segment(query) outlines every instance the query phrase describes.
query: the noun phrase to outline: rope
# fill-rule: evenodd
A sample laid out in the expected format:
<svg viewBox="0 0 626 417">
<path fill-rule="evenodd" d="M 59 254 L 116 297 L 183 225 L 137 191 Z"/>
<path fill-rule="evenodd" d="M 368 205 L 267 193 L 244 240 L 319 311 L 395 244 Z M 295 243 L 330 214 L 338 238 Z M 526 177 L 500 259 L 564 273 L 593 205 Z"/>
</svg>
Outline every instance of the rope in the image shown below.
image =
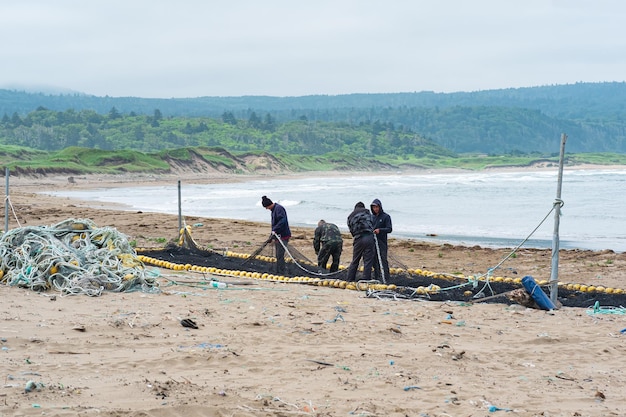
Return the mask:
<svg viewBox="0 0 626 417">
<path fill-rule="evenodd" d="M 99 228 L 89 219 L 69 219 L 51 226 L 16 228 L 4 234 L 0 240 L 0 269 L 3 273 L 0 282 L 10 286 L 18 286 L 40 292 L 55 289 L 65 295 L 85 294 L 91 296 L 99 296 L 105 290 L 114 292 L 131 291 L 139 289 L 146 292 L 158 290 L 158 284 L 153 277 L 146 277 L 144 265 L 139 259 L 125 236 L 113 228 L 107 227 Z"/>
<path fill-rule="evenodd" d="M 330 273 L 324 273 L 310 270 L 306 268 L 294 257 L 289 249 L 288 245 L 286 245 L 281 239 L 277 237 L 278 242 L 282 245 L 286 253 L 297 267 L 304 272 L 313 275 L 321 277 L 326 277 L 333 276 L 345 273 L 345 271 L 338 271 Z M 276 236 L 275 232 L 271 232 Z M 308 259 L 307 262 L 311 263 Z"/>
<path fill-rule="evenodd" d="M 383 284 L 387 284 L 386 280 L 385 273 L 383 266 L 382 259 L 380 252 L 379 244 L 378 241 L 377 236 L 378 235 L 374 234 L 374 239 L 376 250 L 377 256 L 377 260 L 379 264 L 380 272 Z"/>
<path fill-rule="evenodd" d="M 342 270 L 331 272 L 325 273 L 318 271 L 313 271 L 308 269 L 301 265 L 291 253 L 286 245 L 279 239 L 279 240 L 285 251 L 290 257 L 295 265 L 303 271 L 309 274 L 320 277 L 335 277 L 346 274 L 348 271 Z M 382 263 L 382 259 L 377 239 L 374 233 L 374 237 L 377 255 L 377 259 L 379 263 L 380 267 L 382 281 L 385 285 L 387 283 Z M 308 262 L 312 264 L 312 262 L 307 259 Z M 377 280 L 376 283 L 380 283 Z"/>
<path fill-rule="evenodd" d="M 468 282 L 453 286 L 442 288 L 441 287 L 440 291 L 447 291 L 465 287 L 466 286 L 472 285 L 474 286 L 476 285 L 476 281 L 472 279 L 473 280 L 468 280 Z"/>
<path fill-rule="evenodd" d="M 530 234 L 504 258 L 494 267 L 490 270 L 492 271 L 498 268 L 515 253 L 516 253 L 518 249 L 526 243 L 530 238 L 546 220 L 551 213 L 555 210 L 556 206 L 563 207 L 564 203 L 561 199 L 556 199 L 552 207 L 546 215 Z"/>
<path fill-rule="evenodd" d="M 18 227 L 21 227 L 21 225 L 18 218 L 15 210 L 12 204 L 9 196 L 5 196 L 5 204 L 9 206 L 11 209 L 11 211 L 18 225 Z"/>
<path fill-rule="evenodd" d="M 593 307 L 589 307 L 587 311 L 588 315 L 600 314 L 604 314 L 625 315 L 626 313 L 626 308 L 620 306 L 619 308 L 610 306 L 611 307 L 604 307 L 600 306 L 599 301 L 596 301 Z"/>
<path fill-rule="evenodd" d="M 375 298 L 380 300 L 385 299 L 393 299 L 394 301 L 403 300 L 420 300 L 423 298 L 418 297 L 414 297 L 417 292 L 416 288 L 410 295 L 405 295 L 393 290 L 374 290 L 368 289 L 366 294 L 366 298 Z M 427 298 L 430 298 L 428 294 L 425 294 Z"/>
<path fill-rule="evenodd" d="M 547 219 L 551 213 L 555 210 L 557 206 L 561 207 L 565 206 L 563 200 L 557 198 L 553 204 L 552 207 L 545 216 L 526 238 L 524 239 L 506 256 L 495 266 L 491 268 L 484 274 L 478 277 L 486 277 L 486 281 L 484 286 L 479 292 L 475 294 L 473 298 L 480 298 L 483 296 L 483 292 L 488 288 L 491 292 L 492 295 L 495 294 L 490 284 L 489 279 L 492 275 L 494 271 L 498 268 L 523 246 Z"/>
</svg>

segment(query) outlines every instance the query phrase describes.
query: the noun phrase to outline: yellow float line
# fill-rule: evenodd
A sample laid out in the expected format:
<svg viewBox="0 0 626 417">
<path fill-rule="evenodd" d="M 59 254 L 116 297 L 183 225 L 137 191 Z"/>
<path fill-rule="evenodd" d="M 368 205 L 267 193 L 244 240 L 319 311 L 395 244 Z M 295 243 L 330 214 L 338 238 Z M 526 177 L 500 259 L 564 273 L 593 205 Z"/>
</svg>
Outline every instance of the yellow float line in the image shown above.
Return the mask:
<svg viewBox="0 0 626 417">
<path fill-rule="evenodd" d="M 288 277 L 264 273 L 221 269 L 213 267 L 196 266 L 188 264 L 178 264 L 141 255 L 137 255 L 138 259 L 145 263 L 173 270 L 186 270 L 198 272 L 265 280 L 294 283 L 303 283 L 314 285 L 365 291 L 370 290 L 393 290 L 398 287 L 394 284 L 353 283 L 340 280 L 325 279 L 306 277 Z M 470 281 L 488 281 L 486 276 L 466 276 L 462 274 L 442 274 L 420 269 L 389 268 L 391 274 L 407 273 L 439 279 L 454 280 L 466 279 Z M 611 294 L 625 294 L 626 290 L 618 288 L 558 282 L 558 287 L 573 291 L 606 293 Z M 430 294 L 437 293 L 442 289 L 434 284 L 427 287 L 420 286 L 416 290 L 417 294 Z M 490 281 L 517 284 L 521 284 L 521 278 L 514 278 L 497 276 L 490 278 Z M 246 259 L 251 255 L 227 251 L 225 256 Z M 257 259 L 267 262 L 276 262 L 274 257 L 258 255 Z M 543 286 L 548 284 L 548 280 L 539 280 L 536 284 Z M 338 269 L 347 269 L 342 264 Z M 362 267 L 358 269 L 362 271 Z"/>
<path fill-rule="evenodd" d="M 356 282 L 358 283 L 348 282 L 342 280 L 322 279 L 303 276 L 289 277 L 265 273 L 222 269 L 212 267 L 196 266 L 188 264 L 178 264 L 171 262 L 157 259 L 142 255 L 138 255 L 138 259 L 147 264 L 169 269 L 181 271 L 192 271 L 217 275 L 264 280 L 277 282 L 296 283 L 363 291 L 372 290 L 394 290 L 398 287 L 394 284 L 379 284 Z M 429 289 L 423 286 L 421 293 L 434 292 L 434 288 Z"/>
</svg>

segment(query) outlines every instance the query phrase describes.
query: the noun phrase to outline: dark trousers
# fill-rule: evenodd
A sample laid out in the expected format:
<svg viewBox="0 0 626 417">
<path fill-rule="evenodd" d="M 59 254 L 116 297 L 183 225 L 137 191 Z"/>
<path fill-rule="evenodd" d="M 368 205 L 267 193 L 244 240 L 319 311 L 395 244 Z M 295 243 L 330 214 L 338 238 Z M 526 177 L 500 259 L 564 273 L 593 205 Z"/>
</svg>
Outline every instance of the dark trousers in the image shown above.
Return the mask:
<svg viewBox="0 0 626 417">
<path fill-rule="evenodd" d="M 363 259 L 364 266 L 363 279 L 366 280 L 370 280 L 374 259 L 374 238 L 373 234 L 366 234 L 354 240 L 353 245 L 353 258 L 348 270 L 347 281 L 356 281 L 356 273 L 361 259 Z"/>
<path fill-rule="evenodd" d="M 379 240 L 377 241 L 378 249 L 375 253 L 375 259 L 373 264 L 374 270 L 374 275 L 375 279 L 385 282 L 389 280 L 390 275 L 388 259 L 388 247 L 387 242 L 382 242 Z M 380 265 L 382 263 L 384 275 L 384 280 L 381 276 Z"/>
<path fill-rule="evenodd" d="M 286 252 L 285 248 L 288 244 L 288 239 L 283 240 L 275 240 L 276 260 L 276 270 L 277 274 L 285 274 L 285 252 Z M 282 247 L 284 243 L 285 247 Z"/>
<path fill-rule="evenodd" d="M 332 256 L 332 261 L 330 269 L 330 272 L 334 272 L 338 271 L 342 249 L 343 244 L 341 241 L 323 243 L 318 254 L 318 266 L 324 268 L 325 268 L 331 256 Z"/>
</svg>

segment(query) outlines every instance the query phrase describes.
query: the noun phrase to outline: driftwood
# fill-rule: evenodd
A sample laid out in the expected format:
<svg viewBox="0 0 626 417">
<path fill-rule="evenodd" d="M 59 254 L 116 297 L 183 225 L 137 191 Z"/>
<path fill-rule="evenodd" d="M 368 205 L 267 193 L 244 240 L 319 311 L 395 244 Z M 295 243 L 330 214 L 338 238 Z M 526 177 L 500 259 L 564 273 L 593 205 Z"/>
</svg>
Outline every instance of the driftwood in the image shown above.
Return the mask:
<svg viewBox="0 0 626 417">
<path fill-rule="evenodd" d="M 497 298 L 503 296 L 512 301 L 528 308 L 541 309 L 529 293 L 523 288 L 518 288 L 520 289 L 516 289 L 502 293 L 478 299 L 472 302 L 482 302 Z"/>
<path fill-rule="evenodd" d="M 519 288 L 508 292 L 506 296 L 508 299 L 528 308 L 541 309 L 541 308 L 535 301 L 529 293 L 523 288 Z"/>
<path fill-rule="evenodd" d="M 517 291 L 516 290 L 512 290 L 504 293 L 497 294 L 490 296 L 485 297 L 474 300 L 471 302 L 482 302 L 505 296 L 506 296 L 513 291 Z"/>
</svg>

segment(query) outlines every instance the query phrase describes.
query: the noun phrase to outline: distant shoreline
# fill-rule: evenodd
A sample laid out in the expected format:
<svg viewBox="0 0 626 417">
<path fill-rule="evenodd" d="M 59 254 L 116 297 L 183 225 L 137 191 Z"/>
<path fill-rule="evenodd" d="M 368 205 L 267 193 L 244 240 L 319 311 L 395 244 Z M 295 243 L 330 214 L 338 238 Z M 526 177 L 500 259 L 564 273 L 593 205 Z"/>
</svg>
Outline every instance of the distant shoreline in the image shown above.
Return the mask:
<svg viewBox="0 0 626 417">
<path fill-rule="evenodd" d="M 489 172 L 536 172 L 551 171 L 558 172 L 558 166 L 504 166 L 500 167 L 486 168 L 482 170 L 469 170 L 461 168 L 439 168 L 377 171 L 331 171 L 281 172 L 246 174 L 238 174 L 218 172 L 153 174 L 149 173 L 93 174 L 69 176 L 64 175 L 18 176 L 9 176 L 9 186 L 32 191 L 60 190 L 131 187 L 169 185 L 178 181 L 190 184 L 209 184 L 252 181 L 277 178 L 290 179 L 309 177 L 317 177 L 366 176 L 406 175 Z M 585 164 L 564 167 L 564 173 L 573 170 L 626 170 L 626 165 L 599 165 Z"/>
<path fill-rule="evenodd" d="M 556 186 L 557 170 L 549 168 L 519 170 L 512 168 L 493 171 L 437 170 L 432 171 L 376 172 L 330 172 L 286 173 L 268 176 L 248 175 L 196 176 L 161 176 L 153 178 L 117 177 L 115 183 L 106 182 L 96 177 L 79 177 L 72 186 L 65 183 L 50 184 L 36 189 L 38 194 L 81 205 L 96 208 L 120 210 L 164 211 L 163 201 L 154 198 L 154 194 L 164 192 L 171 197 L 165 213 L 176 214 L 175 194 L 177 181 L 181 182 L 186 198 L 187 211 L 206 217 L 216 216 L 233 220 L 264 221 L 265 217 L 237 211 L 243 202 L 239 200 L 229 200 L 231 209 L 224 211 L 222 206 L 218 209 L 206 210 L 214 204 L 208 201 L 193 209 L 188 206 L 192 200 L 197 202 L 193 189 L 197 187 L 211 187 L 211 193 L 227 192 L 221 198 L 228 200 L 229 190 L 241 187 L 249 192 L 266 187 L 271 182 L 271 188 L 287 186 L 293 182 L 305 184 L 315 184 L 333 183 L 331 189 L 336 191 L 350 184 L 357 186 L 364 181 L 374 184 L 381 182 L 416 184 L 459 182 L 463 184 L 472 178 L 480 184 L 487 179 L 509 181 L 519 177 L 536 176 L 545 186 L 542 195 L 548 199 L 548 208 L 552 207 L 553 185 Z M 444 227 L 435 229 L 423 225 L 418 231 L 405 229 L 405 233 L 396 233 L 395 238 L 414 239 L 438 243 L 461 244 L 468 246 L 478 245 L 486 247 L 514 247 L 519 239 L 486 238 L 484 233 L 460 232 L 463 223 L 459 223 L 459 227 L 451 229 Z M 588 166 L 569 171 L 574 178 L 577 172 L 592 182 L 595 175 L 581 172 L 611 173 L 599 166 Z M 551 244 L 548 236 L 528 243 L 526 247 L 549 248 Z M 600 249 L 600 246 L 585 246 L 583 238 L 563 247 Z M 293 219 L 306 219 L 295 226 L 310 227 L 313 223 L 306 212 Z M 343 192 L 325 202 L 332 208 Z M 333 212 L 333 222 L 342 221 L 341 213 Z M 403 218 L 404 225 L 413 225 L 412 217 Z M 350 207 L 355 203 L 342 201 L 341 207 Z M 299 196 L 299 200 L 306 201 L 316 197 Z M 445 207 L 455 207 L 455 201 L 449 201 Z M 524 229 L 517 232 L 520 237 L 529 231 Z M 505 224 L 511 218 L 504 218 L 497 224 Z M 317 196 L 318 203 L 324 200 L 326 196 Z M 254 201 L 250 202 L 245 196 L 247 205 L 254 206 Z M 437 219 L 431 219 L 431 224 L 437 224 Z M 543 217 L 544 213 L 539 213 L 538 218 Z M 621 246 L 613 249 L 621 251 Z M 622 177 L 619 170 L 617 176 Z M 434 233 L 429 237 L 428 232 Z"/>
</svg>

